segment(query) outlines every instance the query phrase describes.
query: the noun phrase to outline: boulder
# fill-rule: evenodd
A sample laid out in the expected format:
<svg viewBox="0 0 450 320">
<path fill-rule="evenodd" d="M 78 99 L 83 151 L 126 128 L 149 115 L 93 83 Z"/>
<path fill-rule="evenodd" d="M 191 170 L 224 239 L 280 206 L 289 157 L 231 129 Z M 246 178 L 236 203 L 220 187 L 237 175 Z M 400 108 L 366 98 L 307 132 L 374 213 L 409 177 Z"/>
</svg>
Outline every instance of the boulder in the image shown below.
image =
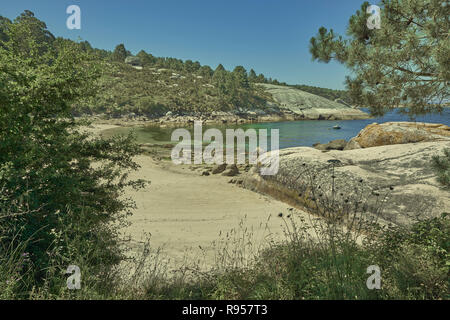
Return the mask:
<svg viewBox="0 0 450 320">
<path fill-rule="evenodd" d="M 324 151 L 331 150 L 342 150 L 346 147 L 347 143 L 347 141 L 343 139 L 335 139 L 337 140 L 330 141 L 330 142 L 326 144 L 322 144 L 318 143 L 314 145 L 313 145 L 316 149 Z"/>
<path fill-rule="evenodd" d="M 332 150 L 325 153 L 313 148 L 301 147 L 280 150 L 279 172 L 272 176 L 264 176 L 259 174 L 258 170 L 251 170 L 244 183 L 247 188 L 268 194 L 294 205 L 307 208 L 308 202 L 312 199 L 304 197 L 309 194 L 310 198 L 312 185 L 316 189 L 318 196 L 322 193 L 330 195 L 334 185 L 337 201 L 341 202 L 346 200 L 359 198 L 367 205 L 368 215 L 376 214 L 377 210 L 382 209 L 381 220 L 401 225 L 410 225 L 418 214 L 421 218 L 438 216 L 444 212 L 450 212 L 450 191 L 446 189 L 437 181 L 435 173 L 430 165 L 433 156 L 443 154 L 443 150 L 450 147 L 450 141 L 439 141 L 410 144 L 380 146 L 371 148 L 369 153 L 365 148 L 343 151 Z"/>
<path fill-rule="evenodd" d="M 221 174 L 224 176 L 237 176 L 235 175 L 239 174 L 239 170 L 236 165 L 237 164 L 231 164 L 227 166 L 225 171 Z"/>
<path fill-rule="evenodd" d="M 365 148 L 388 145 L 399 144 L 422 142 L 431 141 L 446 140 L 450 141 L 450 127 L 441 124 L 405 122 L 388 122 L 381 124 L 373 123 L 361 130 L 357 136 L 353 138 L 351 142 L 353 144 L 347 146 L 347 150 L 359 145 L 361 148 Z"/>
<path fill-rule="evenodd" d="M 221 164 L 216 166 L 211 170 L 212 174 L 218 174 L 224 172 L 226 170 L 227 166 L 226 164 Z"/>
<path fill-rule="evenodd" d="M 344 150 L 350 150 L 357 149 L 361 149 L 361 147 L 357 141 L 353 138 L 345 145 Z"/>
</svg>

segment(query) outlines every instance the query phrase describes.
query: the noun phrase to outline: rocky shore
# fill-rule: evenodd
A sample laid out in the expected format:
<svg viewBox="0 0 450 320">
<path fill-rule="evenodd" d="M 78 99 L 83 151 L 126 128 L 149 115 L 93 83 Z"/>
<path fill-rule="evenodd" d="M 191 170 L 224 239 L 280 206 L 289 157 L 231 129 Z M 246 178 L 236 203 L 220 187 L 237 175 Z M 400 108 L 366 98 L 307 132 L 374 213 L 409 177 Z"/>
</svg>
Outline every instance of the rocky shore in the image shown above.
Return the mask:
<svg viewBox="0 0 450 320">
<path fill-rule="evenodd" d="M 132 113 L 116 118 L 112 118 L 104 114 L 90 116 L 96 123 L 111 124 L 126 126 L 142 125 L 173 126 L 182 126 L 197 121 L 201 121 L 205 124 L 211 123 L 236 124 L 258 122 L 271 122 L 305 120 L 348 120 L 365 119 L 370 118 L 370 115 L 358 109 L 353 108 L 342 101 L 334 101 L 290 87 L 265 84 L 258 84 L 273 96 L 273 101 L 267 101 L 265 108 L 256 108 L 250 109 L 240 108 L 230 111 L 214 111 L 210 113 L 180 113 L 169 111 L 164 115 L 157 117 L 151 117 L 143 116 Z"/>
<path fill-rule="evenodd" d="M 312 146 L 319 150 L 325 151 L 334 150 L 349 150 L 374 147 L 379 146 L 398 144 L 437 141 L 450 141 L 450 127 L 440 124 L 417 122 L 387 122 L 382 124 L 372 123 L 359 132 L 357 136 L 347 141 L 343 139 L 337 139 L 325 144 L 316 143 Z"/>
<path fill-rule="evenodd" d="M 262 176 L 258 174 L 258 169 L 254 168 L 244 181 L 246 187 L 272 196 L 300 208 L 308 208 L 318 195 L 330 196 L 331 190 L 335 190 L 336 201 L 356 204 L 360 201 L 369 215 L 382 211 L 381 220 L 401 225 L 408 225 L 417 218 L 434 217 L 446 212 L 450 212 L 450 191 L 438 183 L 435 173 L 431 167 L 432 157 L 443 154 L 443 150 L 450 147 L 450 128 L 445 125 L 404 123 L 373 124 L 368 126 L 349 142 L 335 141 L 326 146 L 322 145 L 318 148 L 300 147 L 280 150 L 280 170 L 275 176 Z"/>
</svg>

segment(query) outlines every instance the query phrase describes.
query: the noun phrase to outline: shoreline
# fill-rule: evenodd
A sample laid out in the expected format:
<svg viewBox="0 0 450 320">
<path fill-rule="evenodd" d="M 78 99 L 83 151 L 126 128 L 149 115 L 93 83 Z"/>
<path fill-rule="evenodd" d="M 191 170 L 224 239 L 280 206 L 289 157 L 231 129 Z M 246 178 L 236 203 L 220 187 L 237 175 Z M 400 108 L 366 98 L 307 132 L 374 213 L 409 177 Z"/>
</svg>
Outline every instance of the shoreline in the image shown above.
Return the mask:
<svg viewBox="0 0 450 320">
<path fill-rule="evenodd" d="M 165 116 L 153 119 L 143 116 L 135 116 L 131 115 L 114 118 L 106 118 L 101 115 L 84 115 L 75 118 L 78 119 L 86 119 L 91 120 L 93 124 L 112 125 L 125 127 L 134 126 L 161 126 L 166 127 L 171 126 L 175 127 L 188 125 L 196 121 L 201 121 L 203 125 L 212 124 L 237 124 L 260 123 L 265 123 L 291 121 L 306 121 L 310 120 L 319 121 L 348 120 L 356 120 L 373 119 L 374 117 L 366 113 L 362 114 L 351 114 L 346 113 L 342 114 L 322 113 L 316 113 L 307 115 L 303 114 L 292 114 L 256 115 L 240 116 L 229 113 L 220 113 L 216 115 L 204 116 L 179 115 L 171 116 Z"/>
<path fill-rule="evenodd" d="M 140 252 L 149 238 L 153 254 L 159 253 L 157 258 L 167 267 L 167 273 L 175 272 L 184 266 L 200 268 L 198 270 L 207 270 L 217 265 L 220 252 L 223 248 L 233 249 L 234 245 L 240 244 L 243 236 L 252 245 L 241 249 L 245 251 L 245 263 L 250 263 L 256 254 L 271 243 L 285 241 L 286 222 L 284 217 L 295 212 L 295 221 L 302 219 L 309 221 L 313 218 L 308 213 L 267 195 L 244 188 L 242 184 L 235 181 L 247 179 L 248 173 L 241 168 L 237 176 L 224 176 L 220 174 L 212 174 L 205 176 L 203 172 L 211 169 L 206 165 L 176 165 L 169 161 L 161 159 L 162 151 L 154 147 L 148 149 L 144 148 L 144 154 L 138 156 L 134 159 L 141 167 L 130 175 L 130 179 L 145 179 L 150 181 L 149 185 L 138 191 L 128 188 L 123 197 L 134 199 L 136 207 L 127 221 L 131 224 L 120 231 L 126 250 L 126 255 L 132 256 Z M 82 129 L 98 137 L 103 130 L 120 127 L 116 125 L 96 123 Z M 283 213 L 283 218 L 278 215 Z"/>
</svg>

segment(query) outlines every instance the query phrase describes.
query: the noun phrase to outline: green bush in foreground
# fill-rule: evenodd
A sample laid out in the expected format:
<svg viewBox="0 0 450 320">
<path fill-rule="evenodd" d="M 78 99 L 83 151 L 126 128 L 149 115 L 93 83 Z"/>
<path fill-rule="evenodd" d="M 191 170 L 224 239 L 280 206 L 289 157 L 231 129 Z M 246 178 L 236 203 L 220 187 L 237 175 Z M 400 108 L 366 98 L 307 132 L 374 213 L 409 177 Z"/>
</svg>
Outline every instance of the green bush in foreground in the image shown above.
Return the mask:
<svg viewBox="0 0 450 320">
<path fill-rule="evenodd" d="M 140 152 L 131 136 L 104 140 L 92 137 L 80 131 L 71 114 L 71 104 L 79 99 L 95 94 L 100 65 L 93 63 L 88 55 L 79 52 L 78 47 L 72 42 L 58 42 L 50 36 L 44 24 L 34 17 L 31 12 L 26 12 L 13 22 L 6 24 L 6 40 L 0 43 L 0 298 L 24 298 L 45 293 L 45 297 L 64 297 L 64 280 L 61 276 L 69 265 L 76 264 L 90 275 L 84 284 L 93 289 L 99 282 L 112 275 L 111 270 L 123 258 L 118 246 L 117 229 L 133 206 L 133 201 L 121 198 L 125 186 L 139 187 L 142 182 L 128 182 L 127 173 L 139 167 L 131 159 Z"/>
<path fill-rule="evenodd" d="M 202 274 L 193 282 L 188 281 L 179 283 L 179 279 L 162 285 L 147 287 L 147 294 L 142 298 L 183 299 L 448 299 L 450 258 L 449 252 L 450 240 L 450 218 L 444 214 L 440 217 L 418 222 L 409 229 L 394 227 L 378 231 L 359 245 L 352 240 L 347 241 L 342 238 L 335 243 L 327 242 L 313 242 L 302 230 L 295 228 L 290 233 L 290 239 L 284 243 L 274 245 L 262 252 L 256 260 L 255 264 L 250 268 L 219 270 L 206 275 Z M 371 265 L 378 265 L 381 270 L 381 289 L 369 290 L 366 285 L 368 276 L 367 267 Z"/>
<path fill-rule="evenodd" d="M 281 243 L 274 243 L 259 253 L 253 263 L 242 266 L 229 255 L 209 271 L 200 271 L 193 266 L 169 276 L 162 271 L 166 268 L 157 255 L 146 252 L 140 261 L 147 260 L 151 265 L 144 264 L 133 269 L 128 265 L 124 268 L 132 275 L 126 279 L 112 279 L 108 276 L 102 283 L 102 291 L 88 283 L 84 283 L 82 289 L 72 292 L 61 290 L 60 296 L 50 296 L 52 298 L 97 299 L 273 299 L 448 299 L 450 258 L 449 252 L 450 240 L 450 218 L 444 213 L 441 217 L 429 219 L 416 223 L 410 228 L 392 227 L 373 230 L 363 242 L 358 243 L 345 237 L 345 233 L 334 235 L 334 244 L 327 240 L 325 235 L 318 241 L 308 235 L 306 230 L 296 226 L 293 219 L 285 219 L 287 225 L 291 224 L 286 241 Z M 368 290 L 366 283 L 369 275 L 366 268 L 371 265 L 379 265 L 381 272 L 381 289 Z M 323 231 L 327 233 L 331 230 L 328 225 Z M 244 250 L 243 246 L 237 249 L 233 245 L 232 250 Z M 35 296 L 31 298 L 50 298 L 47 296 Z M 91 275 L 87 274 L 83 276 L 90 280 Z"/>
</svg>

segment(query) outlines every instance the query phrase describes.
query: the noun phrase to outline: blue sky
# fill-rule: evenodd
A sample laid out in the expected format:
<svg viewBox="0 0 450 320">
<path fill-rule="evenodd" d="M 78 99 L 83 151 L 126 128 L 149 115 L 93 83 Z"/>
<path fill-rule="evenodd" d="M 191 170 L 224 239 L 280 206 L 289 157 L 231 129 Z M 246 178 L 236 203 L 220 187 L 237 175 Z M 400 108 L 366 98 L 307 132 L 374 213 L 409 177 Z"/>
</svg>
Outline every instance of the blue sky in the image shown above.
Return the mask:
<svg viewBox="0 0 450 320">
<path fill-rule="evenodd" d="M 336 63 L 324 64 L 312 61 L 308 51 L 309 39 L 315 35 L 320 26 L 331 28 L 344 35 L 349 17 L 363 4 L 362 0 L 223 0 L 127 0 L 16 0 L 1 2 L 0 15 L 13 19 L 26 9 L 33 11 L 38 18 L 46 22 L 49 29 L 53 34 L 75 40 L 79 37 L 90 42 L 94 47 L 112 50 L 118 43 L 124 43 L 127 49 L 136 54 L 141 48 L 156 56 L 168 56 L 183 59 L 190 59 L 215 68 L 221 62 L 228 70 L 242 64 L 249 71 L 251 67 L 258 73 L 292 84 L 305 84 L 343 90 L 343 82 L 348 72 L 344 67 Z M 73 4 L 80 5 L 82 16 L 82 30 L 67 30 L 66 25 L 66 8 Z"/>
</svg>

